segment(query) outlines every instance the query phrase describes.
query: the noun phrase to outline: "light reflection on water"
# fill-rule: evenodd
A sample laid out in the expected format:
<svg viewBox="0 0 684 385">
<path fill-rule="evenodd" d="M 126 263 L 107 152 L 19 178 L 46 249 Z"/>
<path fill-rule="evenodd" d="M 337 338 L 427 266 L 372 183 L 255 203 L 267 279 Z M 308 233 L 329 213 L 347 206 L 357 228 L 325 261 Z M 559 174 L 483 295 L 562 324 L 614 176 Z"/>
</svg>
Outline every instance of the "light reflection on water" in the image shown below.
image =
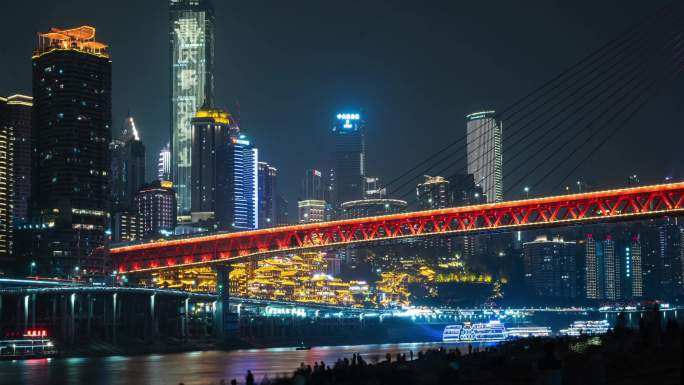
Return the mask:
<svg viewBox="0 0 684 385">
<path fill-rule="evenodd" d="M 366 361 L 383 360 L 387 353 L 391 353 L 394 360 L 397 353 L 405 353 L 408 359 L 411 349 L 416 356 L 418 351 L 443 346 L 449 349 L 459 348 L 464 351 L 464 345 L 435 343 L 405 343 L 403 344 L 392 344 L 320 347 L 298 351 L 292 348 L 251 349 L 225 352 L 221 351 L 191 352 L 159 355 L 125 356 L 116 356 L 96 358 L 64 358 L 0 362 L 0 385 L 128 385 L 135 384 L 174 385 L 182 382 L 187 385 L 197 385 L 218 384 L 221 379 L 225 379 L 227 383 L 234 377 L 242 384 L 247 370 L 252 370 L 258 384 L 265 374 L 270 378 L 290 374 L 303 362 L 311 365 L 315 362 L 325 361 L 331 367 L 337 359 L 346 357 L 350 359 L 354 353 L 361 353 Z"/>
</svg>

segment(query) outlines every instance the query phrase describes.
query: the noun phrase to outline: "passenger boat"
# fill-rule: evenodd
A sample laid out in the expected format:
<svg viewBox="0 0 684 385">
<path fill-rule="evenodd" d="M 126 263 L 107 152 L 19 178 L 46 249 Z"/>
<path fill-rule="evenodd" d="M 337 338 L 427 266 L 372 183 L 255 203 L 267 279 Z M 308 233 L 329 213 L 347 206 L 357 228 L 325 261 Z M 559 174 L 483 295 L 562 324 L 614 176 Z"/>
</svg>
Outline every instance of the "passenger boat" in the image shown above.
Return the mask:
<svg viewBox="0 0 684 385">
<path fill-rule="evenodd" d="M 507 340 L 507 333 L 504 324 L 495 320 L 493 320 L 486 323 L 476 323 L 466 322 L 461 325 L 449 325 L 445 327 L 443 334 L 443 342 L 495 342 Z"/>
<path fill-rule="evenodd" d="M 565 335 L 571 336 L 590 335 L 603 334 L 610 330 L 610 325 L 607 320 L 589 321 L 579 320 L 573 322 L 568 328 L 560 330 L 560 334 Z"/>
<path fill-rule="evenodd" d="M 0 359 L 6 360 L 9 359 L 36 358 L 50 357 L 55 356 L 57 352 L 53 343 L 48 337 L 46 330 L 29 330 L 21 336 L 0 338 Z"/>
</svg>

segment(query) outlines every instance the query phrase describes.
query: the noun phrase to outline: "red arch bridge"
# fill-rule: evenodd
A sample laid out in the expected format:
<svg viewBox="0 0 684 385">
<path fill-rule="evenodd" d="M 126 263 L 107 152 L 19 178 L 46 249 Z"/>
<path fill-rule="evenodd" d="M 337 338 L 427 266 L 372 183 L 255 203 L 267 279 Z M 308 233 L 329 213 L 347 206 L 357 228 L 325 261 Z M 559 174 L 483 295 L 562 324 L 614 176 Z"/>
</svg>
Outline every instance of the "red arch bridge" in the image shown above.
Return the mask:
<svg viewBox="0 0 684 385">
<path fill-rule="evenodd" d="M 684 212 L 684 182 L 529 199 L 397 214 L 336 221 L 314 223 L 230 233 L 223 233 L 112 247 L 110 252 L 118 272 L 127 273 L 245 261 L 249 257 L 273 253 L 292 252 L 406 238 L 452 234 L 467 234 L 491 231 L 514 231 L 535 228 L 615 221 L 622 221 L 679 215 Z"/>
</svg>

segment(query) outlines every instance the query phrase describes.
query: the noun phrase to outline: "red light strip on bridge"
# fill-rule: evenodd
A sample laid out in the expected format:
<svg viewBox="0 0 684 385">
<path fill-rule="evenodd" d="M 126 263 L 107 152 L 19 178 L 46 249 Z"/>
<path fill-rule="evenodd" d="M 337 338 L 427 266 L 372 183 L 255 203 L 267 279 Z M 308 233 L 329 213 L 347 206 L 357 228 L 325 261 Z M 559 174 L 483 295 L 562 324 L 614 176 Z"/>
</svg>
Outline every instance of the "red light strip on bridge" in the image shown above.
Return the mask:
<svg viewBox="0 0 684 385">
<path fill-rule="evenodd" d="M 684 213 L 684 182 L 661 185 L 647 186 L 496 203 L 327 222 L 323 222 L 232 233 L 227 233 L 119 247 L 110 250 L 119 272 L 147 271 L 160 269 L 204 265 L 225 261 L 238 261 L 250 256 L 280 252 L 299 251 L 365 242 L 444 234 L 463 234 L 497 230 L 514 230 L 535 227 L 546 227 L 566 225 L 577 223 L 639 219 Z"/>
</svg>

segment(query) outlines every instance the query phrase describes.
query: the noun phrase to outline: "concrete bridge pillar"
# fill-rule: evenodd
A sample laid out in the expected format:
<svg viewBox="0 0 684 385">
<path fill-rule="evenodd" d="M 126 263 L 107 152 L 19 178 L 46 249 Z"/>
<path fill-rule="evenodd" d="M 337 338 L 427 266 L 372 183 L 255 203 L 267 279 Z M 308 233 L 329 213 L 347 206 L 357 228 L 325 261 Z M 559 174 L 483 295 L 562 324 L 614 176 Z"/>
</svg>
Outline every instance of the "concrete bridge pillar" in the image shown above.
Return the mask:
<svg viewBox="0 0 684 385">
<path fill-rule="evenodd" d="M 86 299 L 87 297 L 87 322 L 86 320 L 87 336 L 91 338 L 92 330 L 93 307 L 94 305 L 92 295 L 92 294 L 88 293 Z"/>
<path fill-rule="evenodd" d="M 222 342 L 226 342 L 232 337 L 236 335 L 237 329 L 237 316 L 230 313 L 229 302 L 229 292 L 230 290 L 229 275 L 231 268 L 227 265 L 217 265 L 213 267 L 217 275 L 216 291 L 218 298 L 214 307 L 214 335 Z"/>
<path fill-rule="evenodd" d="M 69 295 L 69 303 L 68 328 L 68 340 L 70 344 L 73 344 L 75 339 L 76 327 L 75 313 L 76 313 L 75 309 L 76 305 L 77 296 L 76 292 Z"/>
<path fill-rule="evenodd" d="M 31 303 L 31 314 L 30 312 L 31 325 L 32 329 L 36 329 L 36 303 L 37 297 L 36 299 L 36 294 L 32 294 L 30 299 Z"/>
<path fill-rule="evenodd" d="M 181 318 L 181 338 L 185 339 L 187 338 L 188 330 L 189 307 L 189 296 L 182 301 L 180 312 Z"/>
<path fill-rule="evenodd" d="M 24 316 L 23 325 L 23 331 L 21 332 L 26 332 L 27 328 L 28 330 L 29 311 L 30 295 L 27 295 L 23 296 L 23 318 Z"/>
<path fill-rule="evenodd" d="M 116 337 L 117 325 L 117 313 L 118 315 L 117 308 L 117 299 L 118 293 L 113 293 L 112 296 L 112 304 L 111 325 L 111 330 L 112 342 L 116 344 L 117 335 Z"/>
<path fill-rule="evenodd" d="M 150 312 L 149 316 L 150 316 L 151 333 L 153 337 L 157 336 L 159 331 L 157 314 L 156 313 L 156 294 L 152 294 L 151 296 L 150 294 Z"/>
</svg>

